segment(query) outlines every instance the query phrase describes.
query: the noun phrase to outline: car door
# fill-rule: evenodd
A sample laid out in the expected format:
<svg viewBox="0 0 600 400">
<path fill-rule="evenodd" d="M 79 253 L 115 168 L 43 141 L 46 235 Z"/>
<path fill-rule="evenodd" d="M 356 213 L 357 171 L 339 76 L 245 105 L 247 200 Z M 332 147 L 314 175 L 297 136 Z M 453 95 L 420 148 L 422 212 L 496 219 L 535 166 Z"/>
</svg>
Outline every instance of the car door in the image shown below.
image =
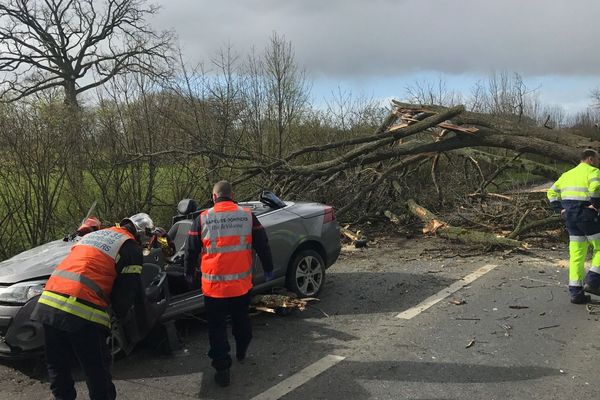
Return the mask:
<svg viewBox="0 0 600 400">
<path fill-rule="evenodd" d="M 136 343 L 142 340 L 156 324 L 168 306 L 170 297 L 167 280 L 167 274 L 163 267 L 151 261 L 157 261 L 158 253 L 162 249 L 153 249 L 149 254 L 145 255 L 143 267 L 140 276 L 141 289 L 136 297 L 136 301 L 132 311 L 123 319 L 118 321 L 117 326 L 114 330 L 119 330 L 115 334 L 120 335 L 120 345 L 127 354 Z"/>
<path fill-rule="evenodd" d="M 299 220 L 298 216 L 289 212 L 285 209 L 279 209 L 260 215 L 257 217 L 266 230 L 272 254 L 274 266 L 274 278 L 285 278 L 289 261 L 292 253 L 296 245 L 301 237 L 306 235 L 305 229 Z M 259 258 L 255 255 L 253 272 L 255 283 L 259 283 L 264 281 L 264 275 Z"/>
</svg>

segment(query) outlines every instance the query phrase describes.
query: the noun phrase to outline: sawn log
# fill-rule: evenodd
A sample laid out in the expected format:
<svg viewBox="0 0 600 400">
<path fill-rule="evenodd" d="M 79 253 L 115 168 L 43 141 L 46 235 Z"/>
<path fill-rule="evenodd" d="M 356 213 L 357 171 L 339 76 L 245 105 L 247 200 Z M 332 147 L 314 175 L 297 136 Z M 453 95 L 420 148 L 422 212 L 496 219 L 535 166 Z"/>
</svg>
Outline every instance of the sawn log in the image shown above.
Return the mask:
<svg viewBox="0 0 600 400">
<path fill-rule="evenodd" d="M 434 213 L 419 205 L 414 200 L 409 199 L 407 203 L 410 212 L 422 220 L 425 224 L 423 229 L 423 233 L 428 234 L 435 234 L 441 237 L 469 244 L 478 244 L 503 247 L 518 248 L 527 248 L 526 243 L 516 240 L 500 236 L 490 233 L 451 226 L 438 218 Z"/>
</svg>

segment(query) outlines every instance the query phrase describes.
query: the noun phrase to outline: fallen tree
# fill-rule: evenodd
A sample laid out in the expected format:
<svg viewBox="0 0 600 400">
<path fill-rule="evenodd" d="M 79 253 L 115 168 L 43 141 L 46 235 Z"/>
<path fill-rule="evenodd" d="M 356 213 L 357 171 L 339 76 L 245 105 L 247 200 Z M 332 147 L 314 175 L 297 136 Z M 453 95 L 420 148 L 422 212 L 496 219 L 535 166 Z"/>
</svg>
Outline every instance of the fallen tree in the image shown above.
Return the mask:
<svg viewBox="0 0 600 400">
<path fill-rule="evenodd" d="M 496 235 L 490 233 L 451 226 L 442 220 L 430 211 L 419 205 L 413 199 L 408 199 L 407 204 L 409 211 L 420 219 L 425 223 L 423 230 L 423 234 L 433 234 L 445 238 L 459 241 L 464 243 L 499 247 L 520 248 L 525 248 L 528 246 L 523 242 Z"/>
<path fill-rule="evenodd" d="M 370 133 L 327 143 L 302 147 L 279 159 L 263 158 L 240 151 L 230 156 L 220 151 L 213 154 L 231 167 L 237 192 L 253 196 L 268 187 L 282 197 L 292 200 L 308 199 L 333 205 L 339 218 L 345 222 L 358 223 L 379 218 L 395 204 L 405 202 L 410 198 L 418 198 L 426 206 L 481 207 L 482 220 L 459 212 L 460 218 L 473 225 L 510 232 L 516 238 L 536 228 L 557 223 L 556 219 L 539 211 L 530 215 L 515 212 L 519 204 L 510 205 L 511 210 L 487 216 L 484 203 L 493 208 L 496 200 L 511 201 L 513 197 L 501 193 L 525 182 L 541 183 L 556 179 L 568 166 L 576 163 L 583 148 L 600 146 L 594 135 L 584 135 L 578 131 L 560 130 L 536 125 L 532 120 L 511 115 L 490 115 L 468 111 L 461 105 L 451 107 L 402 103 L 394 100 L 390 111 L 378 127 Z M 197 152 L 207 156 L 214 152 L 208 145 Z M 450 229 L 446 233 L 464 237 L 464 232 Z M 185 149 L 188 156 L 196 152 Z M 505 242 L 506 245 L 515 246 L 515 242 Z M 547 217 L 547 222 L 536 222 Z M 507 182 L 512 176 L 515 182 Z M 448 224 L 448 228 L 459 228 Z M 481 241 L 491 239 L 486 236 Z"/>
<path fill-rule="evenodd" d="M 269 182 L 266 186 L 278 188 L 280 193 L 291 197 L 317 191 L 342 175 L 357 176 L 370 169 L 376 169 L 377 177 L 367 184 L 360 185 L 349 200 L 338 205 L 340 216 L 353 207 L 365 194 L 373 190 L 374 186 L 386 184 L 414 164 L 429 158 L 433 165 L 439 154 L 447 154 L 489 164 L 509 161 L 509 168 L 554 180 L 561 171 L 554 166 L 530 159 L 526 155 L 538 155 L 550 160 L 571 164 L 577 162 L 581 148 L 600 147 L 600 142 L 568 132 L 551 130 L 516 121 L 511 117 L 502 117 L 469 112 L 462 106 L 448 107 L 409 104 L 393 101 L 393 108 L 381 125 L 372 134 L 318 146 L 308 146 L 292 153 L 283 159 L 266 164 L 247 166 L 235 183 L 240 184 L 258 176 L 264 181 Z M 495 148 L 513 151 L 524 156 L 517 159 L 501 154 L 495 154 L 489 150 Z M 308 154 L 318 154 L 322 156 L 319 162 L 305 163 L 301 160 Z"/>
</svg>

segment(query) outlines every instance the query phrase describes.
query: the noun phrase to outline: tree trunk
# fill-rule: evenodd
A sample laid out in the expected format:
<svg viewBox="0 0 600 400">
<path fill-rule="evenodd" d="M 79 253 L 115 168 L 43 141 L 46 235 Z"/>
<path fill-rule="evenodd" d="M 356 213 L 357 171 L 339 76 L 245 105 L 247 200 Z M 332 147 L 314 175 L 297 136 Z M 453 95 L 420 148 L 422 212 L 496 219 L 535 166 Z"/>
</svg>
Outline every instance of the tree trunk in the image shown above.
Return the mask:
<svg viewBox="0 0 600 400">
<path fill-rule="evenodd" d="M 441 237 L 469 244 L 473 244 L 513 248 L 518 247 L 523 248 L 527 246 L 522 242 L 493 234 L 474 230 L 468 230 L 464 228 L 450 226 L 446 222 L 442 221 L 434 214 L 430 211 L 419 205 L 414 200 L 410 199 L 406 202 L 410 212 L 422 220 L 426 224 L 422 233 L 428 233 L 435 234 Z"/>
<path fill-rule="evenodd" d="M 73 80 L 64 80 L 64 91 L 65 97 L 64 101 L 68 109 L 75 111 L 76 110 L 81 110 L 77 99 L 77 95 L 76 82 Z"/>
</svg>

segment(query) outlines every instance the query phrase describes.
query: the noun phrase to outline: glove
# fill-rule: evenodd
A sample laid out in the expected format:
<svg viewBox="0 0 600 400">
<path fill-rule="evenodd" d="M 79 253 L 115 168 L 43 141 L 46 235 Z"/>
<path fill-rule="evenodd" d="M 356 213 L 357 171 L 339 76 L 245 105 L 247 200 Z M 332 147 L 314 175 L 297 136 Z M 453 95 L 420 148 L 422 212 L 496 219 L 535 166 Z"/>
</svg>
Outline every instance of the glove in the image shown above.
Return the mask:
<svg viewBox="0 0 600 400">
<path fill-rule="evenodd" d="M 167 234 L 166 230 L 160 227 L 156 227 L 153 232 L 153 234 L 159 237 L 163 237 L 168 235 Z"/>
<path fill-rule="evenodd" d="M 197 286 L 198 286 L 198 282 L 199 280 L 197 274 L 198 276 L 197 270 L 193 270 L 189 271 L 187 269 L 184 273 L 185 279 L 188 286 L 191 289 Z"/>
<path fill-rule="evenodd" d="M 184 263 L 184 253 L 181 251 L 174 254 L 171 259 L 171 263 L 174 264 L 179 264 L 183 265 Z"/>
<path fill-rule="evenodd" d="M 265 282 L 268 282 L 272 280 L 273 278 L 273 271 L 264 271 Z"/>
</svg>

